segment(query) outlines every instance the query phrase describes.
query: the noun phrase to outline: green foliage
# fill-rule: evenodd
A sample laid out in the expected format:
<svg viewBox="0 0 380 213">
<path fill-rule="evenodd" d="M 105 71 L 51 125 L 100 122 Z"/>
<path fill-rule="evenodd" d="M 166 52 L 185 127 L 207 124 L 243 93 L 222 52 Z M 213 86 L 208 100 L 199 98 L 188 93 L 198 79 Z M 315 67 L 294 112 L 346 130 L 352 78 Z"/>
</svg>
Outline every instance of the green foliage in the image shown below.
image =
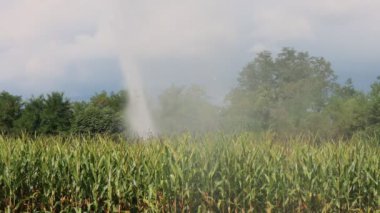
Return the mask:
<svg viewBox="0 0 380 213">
<path fill-rule="evenodd" d="M 373 135 L 380 134 L 380 78 L 372 84 L 371 91 L 367 94 L 355 90 L 351 78 L 344 85 L 340 85 L 335 82 L 336 77 L 329 62 L 322 58 L 310 56 L 307 52 L 299 52 L 290 48 L 285 48 L 275 56 L 266 51 L 259 53 L 242 71 L 238 79 L 238 85 L 226 97 L 227 104 L 223 109 L 210 103 L 205 91 L 198 86 L 182 87 L 173 86 L 164 91 L 158 100 L 158 106 L 153 113 L 160 133 L 167 134 L 186 131 L 193 132 L 206 132 L 222 130 L 227 132 L 246 131 L 258 132 L 271 131 L 285 135 L 310 134 L 318 134 L 325 137 L 350 137 L 357 132 L 369 133 Z M 63 97 L 62 93 L 53 92 L 47 96 L 41 96 L 22 102 L 21 97 L 14 96 L 6 92 L 0 93 L 0 132 L 4 134 L 20 134 L 24 132 L 30 134 L 46 134 L 53 135 L 65 133 L 84 134 L 92 134 L 103 133 L 110 134 L 119 133 L 128 129 L 123 122 L 124 118 L 124 112 L 128 102 L 128 98 L 125 91 L 109 94 L 104 91 L 95 95 L 88 101 L 76 102 L 72 103 Z"/>
<path fill-rule="evenodd" d="M 76 134 L 99 134 L 103 133 L 106 134 L 110 134 L 119 133 L 125 130 L 123 122 L 124 110 L 127 103 L 127 97 L 125 92 L 121 91 L 117 93 L 112 93 L 109 95 L 104 91 L 98 94 L 97 94 L 91 98 L 89 103 L 81 102 L 73 104 L 74 113 L 74 117 L 72 129 L 72 132 Z"/>
<path fill-rule="evenodd" d="M 41 124 L 40 128 L 42 133 L 47 134 L 52 134 L 67 133 L 71 127 L 71 123 L 73 116 L 69 100 L 65 99 L 63 93 L 54 92 L 49 94 L 44 102 L 44 107 L 41 116 Z"/>
<path fill-rule="evenodd" d="M 368 105 L 368 103 L 366 95 L 362 93 L 355 90 L 350 79 L 349 78 L 343 86 L 337 86 L 335 90 L 334 94 L 331 98 L 328 105 L 325 110 L 325 112 L 331 120 L 330 122 L 325 125 L 330 129 L 326 134 L 337 136 L 342 136 L 349 137 L 356 131 L 364 129 L 366 125 L 366 116 Z"/>
<path fill-rule="evenodd" d="M 266 130 L 273 130 L 278 132 L 295 133 L 301 131 L 307 132 L 322 128 L 328 118 L 322 113 L 328 102 L 334 87 L 336 86 L 335 80 L 335 76 L 329 62 L 322 58 L 312 57 L 305 52 L 298 52 L 292 49 L 285 48 L 274 59 L 270 52 L 260 52 L 255 59 L 244 68 L 239 77 L 239 84 L 226 98 L 230 105 L 228 107 L 225 112 L 226 122 L 234 126 L 241 126 L 242 129 L 259 131 Z"/>
<path fill-rule="evenodd" d="M 113 91 L 110 95 L 106 94 L 108 93 L 104 91 L 100 93 L 95 95 L 96 96 L 91 97 L 90 103 L 95 106 L 101 108 L 109 108 L 115 112 L 121 112 L 126 109 L 125 108 L 127 104 L 127 93 L 124 91 L 120 91 L 117 93 L 113 93 Z"/>
<path fill-rule="evenodd" d="M 4 91 L 0 93 L 0 133 L 11 133 L 13 129 L 15 122 L 15 120 L 19 118 L 21 114 L 22 103 L 21 102 L 21 97 L 12 95 L 7 92 Z"/>
<path fill-rule="evenodd" d="M 106 107 L 101 108 L 90 104 L 83 109 L 79 111 L 79 110 L 75 112 L 75 117 L 73 123 L 72 132 L 78 134 L 88 133 L 89 134 L 111 134 L 120 132 L 122 129 L 122 123 L 121 116 L 110 108 Z"/>
<path fill-rule="evenodd" d="M 366 128 L 368 132 L 372 132 L 378 134 L 380 134 L 380 75 L 375 82 L 371 85 L 371 90 L 369 94 L 369 100 L 367 116 L 367 121 Z"/>
<path fill-rule="evenodd" d="M 33 211 L 66 212 L 82 211 L 89 212 L 119 212 L 124 211 L 147 212 L 318 212 L 375 212 L 380 210 L 380 159 L 380 150 L 378 138 L 365 136 L 355 137 L 348 141 L 338 141 L 322 142 L 313 137 L 296 136 L 285 141 L 277 140 L 275 135 L 267 133 L 262 135 L 242 134 L 232 136 L 224 135 L 211 135 L 200 137 L 193 137 L 187 134 L 169 138 L 152 138 L 144 143 L 128 143 L 106 137 L 43 137 L 32 139 L 24 137 L 9 139 L 0 136 L 0 210 L 11 212 L 29 212 Z"/>
<path fill-rule="evenodd" d="M 159 108 L 156 113 L 156 119 L 159 124 L 159 129 L 161 133 L 176 133 L 186 131 L 199 132 L 216 131 L 218 124 L 218 108 L 210 103 L 207 99 L 205 91 L 198 86 L 194 85 L 190 87 L 182 87 L 172 86 L 163 92 L 163 93 L 159 98 Z"/>
<path fill-rule="evenodd" d="M 72 103 L 64 97 L 63 93 L 54 92 L 46 96 L 42 95 L 37 97 L 33 97 L 28 100 L 23 102 L 20 96 L 14 96 L 6 92 L 0 93 L 0 132 L 6 134 L 14 134 L 19 135 L 25 133 L 32 135 L 37 135 L 44 134 L 51 135 L 76 133 L 74 134 L 91 133 L 89 134 L 104 133 L 110 134 L 119 133 L 125 130 L 123 122 L 123 114 L 127 101 L 126 93 L 123 91 L 119 91 L 121 92 L 108 94 L 104 92 L 97 94 L 91 98 L 90 102 L 76 102 Z"/>
<path fill-rule="evenodd" d="M 42 115 L 44 111 L 45 105 L 45 98 L 42 96 L 40 96 L 36 98 L 31 98 L 28 102 L 24 103 L 24 108 L 22 111 L 21 117 L 17 120 L 16 121 L 16 128 L 18 131 L 22 131 L 33 134 L 36 133 L 40 133 L 41 129 L 42 119 Z"/>
</svg>

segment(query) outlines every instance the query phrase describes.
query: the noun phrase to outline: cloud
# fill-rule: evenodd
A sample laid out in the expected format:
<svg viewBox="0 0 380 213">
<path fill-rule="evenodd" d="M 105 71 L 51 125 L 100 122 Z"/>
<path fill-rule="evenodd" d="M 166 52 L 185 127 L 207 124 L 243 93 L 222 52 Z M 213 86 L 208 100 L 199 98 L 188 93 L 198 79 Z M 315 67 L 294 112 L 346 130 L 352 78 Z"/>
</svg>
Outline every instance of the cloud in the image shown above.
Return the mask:
<svg viewBox="0 0 380 213">
<path fill-rule="evenodd" d="M 55 89 L 54 86 L 60 81 L 67 71 L 64 67 L 68 64 L 81 59 L 86 60 L 90 58 L 103 57 L 108 57 L 112 56 L 112 48 L 106 31 L 101 30 L 104 18 L 106 14 L 102 13 L 100 1 L 90 1 L 86 0 L 78 1 L 69 0 L 61 1 L 44 1 L 40 4 L 30 0 L 22 0 L 7 5 L 7 9 L 3 8 L 0 14 L 0 47 L 3 46 L 3 51 L 0 51 L 0 71 L 1 75 L 0 80 L 5 81 L 13 81 L 17 87 L 22 87 L 26 90 L 32 89 L 37 92 Z"/>
<path fill-rule="evenodd" d="M 363 0 L 339 0 L 303 1 L 299 0 L 279 1 L 238 0 L 180 1 L 164 0 L 156 1 L 138 0 L 19 0 L 15 1 L 0 1 L 0 83 L 13 90 L 39 93 L 57 89 L 57 85 L 63 85 L 62 81 L 69 82 L 72 75 L 71 64 L 112 58 L 115 64 L 121 51 L 142 63 L 155 63 L 160 60 L 167 63 L 159 67 L 151 68 L 142 72 L 159 72 L 163 75 L 175 72 L 170 69 L 170 59 L 180 59 L 184 65 L 192 67 L 182 72 L 193 72 L 194 80 L 203 78 L 218 79 L 228 78 L 234 81 L 237 74 L 247 61 L 241 62 L 234 55 L 241 55 L 244 59 L 250 59 L 257 52 L 266 49 L 275 51 L 284 46 L 290 46 L 326 57 L 338 63 L 353 63 L 357 60 L 374 64 L 380 53 L 379 43 L 380 29 L 377 24 L 380 20 L 380 5 L 379 1 Z M 87 65 L 81 69 L 76 69 L 77 78 L 84 78 L 92 72 Z M 108 80 L 103 83 L 99 82 L 99 90 L 110 85 Z M 206 86 L 219 88 L 218 81 Z M 74 81 L 85 85 L 85 79 Z M 148 85 L 155 80 L 146 79 Z M 207 71 L 209 66 L 216 70 Z M 206 63 L 219 63 L 211 66 Z M 114 74 L 115 70 L 111 71 L 103 70 Z"/>
<path fill-rule="evenodd" d="M 107 57 L 118 57 L 120 46 L 138 58 L 169 56 L 175 54 L 194 55 L 207 53 L 218 46 L 223 45 L 233 40 L 234 32 L 223 14 L 225 7 L 214 8 L 217 2 L 203 4 L 200 0 L 184 3 L 165 1 L 154 3 L 146 1 L 119 1 L 83 0 L 79 1 L 69 0 L 62 1 L 57 0 L 45 1 L 40 4 L 30 0 L 22 0 L 9 3 L 2 10 L 0 14 L 0 64 L 2 81 L 16 81 L 21 78 L 29 80 L 18 86 L 31 87 L 51 87 L 66 74 L 65 65 L 83 59 Z M 46 82 L 42 86 L 39 82 Z"/>
<path fill-rule="evenodd" d="M 159 57 L 175 55 L 192 55 L 205 54 L 218 46 L 228 44 L 237 39 L 236 30 L 233 24 L 233 15 L 231 9 L 225 7 L 226 0 L 217 0 L 203 1 L 199 0 L 187 1 L 180 1 L 163 0 L 154 2 L 148 1 L 125 1 L 119 0 L 116 11 L 120 12 L 115 25 L 116 33 L 123 37 L 116 40 L 123 40 L 122 46 L 138 57 Z"/>
</svg>

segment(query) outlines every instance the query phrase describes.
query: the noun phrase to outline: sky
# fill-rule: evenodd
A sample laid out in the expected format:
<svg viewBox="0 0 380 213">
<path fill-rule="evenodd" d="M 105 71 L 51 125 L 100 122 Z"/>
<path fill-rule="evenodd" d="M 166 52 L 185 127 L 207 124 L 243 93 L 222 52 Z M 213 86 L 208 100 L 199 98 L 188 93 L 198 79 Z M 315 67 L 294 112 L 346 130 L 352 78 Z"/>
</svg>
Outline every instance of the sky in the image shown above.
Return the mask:
<svg viewBox="0 0 380 213">
<path fill-rule="evenodd" d="M 254 0 L 193 0 L 189 1 L 159 0 L 153 1 L 141 0 L 0 0 L 0 89 L 25 97 L 56 91 L 61 91 L 74 100 L 86 99 L 100 91 L 118 91 L 126 86 L 125 78 L 128 68 L 123 69 L 120 62 L 124 60 L 132 61 L 138 67 L 145 91 L 151 97 L 157 96 L 165 89 L 172 85 L 185 85 L 196 84 L 206 89 L 211 100 L 217 103 L 222 103 L 225 94 L 236 85 L 238 74 L 248 62 L 252 60 L 259 51 L 267 50 L 276 53 L 284 47 L 291 47 L 301 51 L 306 51 L 313 56 L 323 57 L 331 62 L 340 82 L 344 82 L 346 78 L 352 78 L 356 87 L 361 90 L 368 91 L 372 82 L 380 75 L 380 12 L 380 1 L 370 0 L 324 0 L 314 1 L 292 0 L 280 1 L 268 0 L 264 1 Z"/>
</svg>

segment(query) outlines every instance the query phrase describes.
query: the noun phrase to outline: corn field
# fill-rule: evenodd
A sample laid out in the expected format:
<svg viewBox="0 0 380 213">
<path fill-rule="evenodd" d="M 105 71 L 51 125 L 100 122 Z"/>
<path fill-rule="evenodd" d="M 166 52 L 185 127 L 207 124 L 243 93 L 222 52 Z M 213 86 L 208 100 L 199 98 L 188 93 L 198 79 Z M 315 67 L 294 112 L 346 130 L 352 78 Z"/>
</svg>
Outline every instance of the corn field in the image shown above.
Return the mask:
<svg viewBox="0 0 380 213">
<path fill-rule="evenodd" d="M 247 134 L 228 135 L 219 134 L 195 136 L 188 134 L 170 137 L 154 138 L 143 141 L 135 141 L 103 136 L 93 137 L 48 137 L 32 138 L 24 136 L 17 138 L 0 137 L 0 209 L 8 212 L 31 211 L 61 211 L 80 212 L 84 211 L 109 212 L 129 211 L 134 212 L 285 212 L 345 211 L 363 212 L 380 210 L 380 143 L 377 138 L 361 136 L 355 137 L 348 141 L 321 141 L 314 137 L 302 136 L 284 139 L 276 139 L 275 135 L 269 133 L 260 135 Z"/>
</svg>

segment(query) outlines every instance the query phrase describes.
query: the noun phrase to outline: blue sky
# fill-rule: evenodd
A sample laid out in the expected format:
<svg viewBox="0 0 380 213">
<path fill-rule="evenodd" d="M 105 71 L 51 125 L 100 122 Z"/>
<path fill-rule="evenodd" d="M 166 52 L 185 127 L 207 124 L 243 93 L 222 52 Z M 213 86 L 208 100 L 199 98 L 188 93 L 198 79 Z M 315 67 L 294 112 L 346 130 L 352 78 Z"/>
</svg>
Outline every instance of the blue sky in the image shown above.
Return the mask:
<svg viewBox="0 0 380 213">
<path fill-rule="evenodd" d="M 368 90 L 370 85 L 380 73 L 380 24 L 380 2 L 369 0 L 331 0 L 309 1 L 294 0 L 280 1 L 236 0 L 182 1 L 160 0 L 154 2 L 145 0 L 20 0 L 10 1 L 0 0 L 0 89 L 26 97 L 52 91 L 63 91 L 72 99 L 85 99 L 97 92 L 104 90 L 115 91 L 124 88 L 127 69 L 123 71 L 119 62 L 126 57 L 138 65 L 148 97 L 157 95 L 172 84 L 181 85 L 197 84 L 205 88 L 213 101 L 222 102 L 224 95 L 235 85 L 239 72 L 259 51 L 268 50 L 276 53 L 283 47 L 292 47 L 301 51 L 307 51 L 314 56 L 322 56 L 331 62 L 340 82 L 344 82 L 346 78 L 352 78 L 356 87 L 362 90 Z"/>
</svg>

